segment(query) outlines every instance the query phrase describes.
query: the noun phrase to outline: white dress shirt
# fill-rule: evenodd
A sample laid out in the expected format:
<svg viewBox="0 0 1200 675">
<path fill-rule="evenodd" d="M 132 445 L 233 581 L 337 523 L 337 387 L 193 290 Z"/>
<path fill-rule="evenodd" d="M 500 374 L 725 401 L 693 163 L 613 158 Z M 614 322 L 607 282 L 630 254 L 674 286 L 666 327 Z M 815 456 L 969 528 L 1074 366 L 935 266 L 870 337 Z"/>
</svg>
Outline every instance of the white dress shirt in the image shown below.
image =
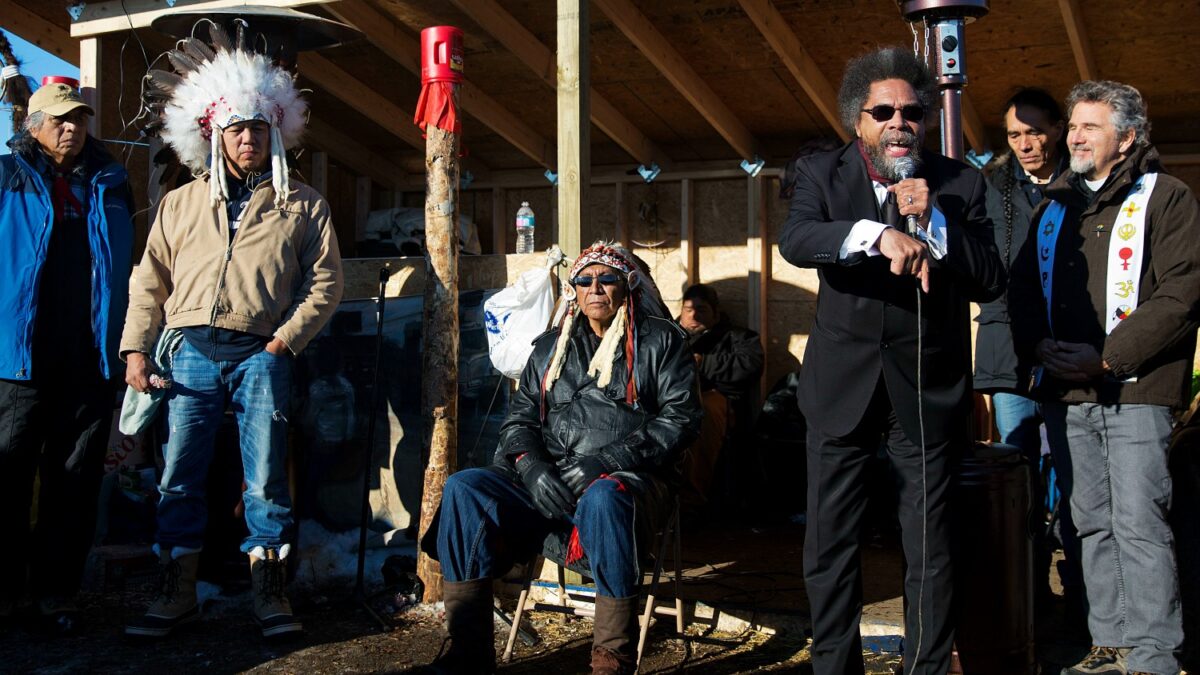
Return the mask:
<svg viewBox="0 0 1200 675">
<path fill-rule="evenodd" d="M 871 220 L 863 219 L 856 222 L 839 250 L 839 259 L 845 259 L 853 253 L 864 252 L 870 257 L 882 255 L 877 245 L 884 229 L 892 226 Z M 948 244 L 945 218 L 938 208 L 932 207 L 928 230 L 918 228 L 917 237 L 926 244 L 933 258 L 940 261 L 948 252 Z M 873 189 L 879 206 L 883 204 L 888 194 L 887 186 L 872 180 Z"/>
</svg>

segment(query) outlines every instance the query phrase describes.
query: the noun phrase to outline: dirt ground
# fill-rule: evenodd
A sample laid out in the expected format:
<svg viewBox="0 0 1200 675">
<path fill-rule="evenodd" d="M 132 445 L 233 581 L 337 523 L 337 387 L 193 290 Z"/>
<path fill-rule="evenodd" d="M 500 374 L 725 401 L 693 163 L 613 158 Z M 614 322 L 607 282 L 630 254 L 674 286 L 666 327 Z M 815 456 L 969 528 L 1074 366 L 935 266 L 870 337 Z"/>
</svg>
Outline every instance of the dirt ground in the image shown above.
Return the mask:
<svg viewBox="0 0 1200 675">
<path fill-rule="evenodd" d="M 325 593 L 294 593 L 295 607 L 305 624 L 305 634 L 286 642 L 264 643 L 250 616 L 250 598 L 245 586 L 218 594 L 210 587 L 201 620 L 160 641 L 131 640 L 122 634 L 123 622 L 142 610 L 148 600 L 152 577 L 142 571 L 121 582 L 104 584 L 108 591 L 87 593 L 81 598 L 87 620 L 80 635 L 55 639 L 19 622 L 0 628 L 0 673 L 229 673 L 252 672 L 293 673 L 403 673 L 434 660 L 443 645 L 442 615 L 436 607 L 420 606 L 392 614 L 391 594 L 377 594 L 371 605 L 392 619 L 392 629 L 386 632 L 350 597 L 350 586 L 327 589 Z M 745 618 L 757 616 L 777 630 L 728 632 L 714 631 L 699 623 L 689 626 L 686 640 L 674 636 L 670 619 L 652 627 L 642 667 L 642 673 L 687 672 L 705 673 L 810 672 L 807 608 L 791 548 L 799 546 L 799 527 L 781 530 L 692 536 L 686 549 L 684 595 L 726 608 L 724 613 Z M 558 614 L 533 613 L 532 628 L 541 640 L 533 647 L 518 643 L 513 663 L 501 667 L 503 674 L 587 673 L 591 620 L 577 619 L 567 622 Z M 901 616 L 897 569 L 899 552 L 887 545 L 864 546 L 866 579 L 864 620 L 885 626 Z M 1063 622 L 1061 596 L 1056 596 L 1039 617 L 1038 653 L 1043 672 L 1056 672 L 1086 652 L 1087 641 Z M 868 673 L 891 673 L 900 660 L 898 654 L 864 652 Z M 506 626 L 497 623 L 497 654 L 502 652 Z M 720 551 L 737 564 L 721 562 Z M 699 566 L 694 559 L 710 561 Z"/>
</svg>

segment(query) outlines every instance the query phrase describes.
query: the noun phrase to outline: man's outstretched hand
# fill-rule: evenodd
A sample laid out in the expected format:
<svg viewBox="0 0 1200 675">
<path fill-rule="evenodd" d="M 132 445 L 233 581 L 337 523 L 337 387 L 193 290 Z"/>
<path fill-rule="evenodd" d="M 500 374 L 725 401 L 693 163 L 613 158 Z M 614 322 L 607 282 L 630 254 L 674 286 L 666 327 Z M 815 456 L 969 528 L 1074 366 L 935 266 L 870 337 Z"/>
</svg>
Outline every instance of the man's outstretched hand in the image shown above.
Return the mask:
<svg viewBox="0 0 1200 675">
<path fill-rule="evenodd" d="M 910 237 L 895 228 L 887 227 L 881 234 L 877 245 L 881 254 L 891 261 L 890 270 L 893 274 L 899 276 L 910 275 L 919 278 L 923 292 L 929 293 L 929 255 L 925 244 Z"/>
</svg>

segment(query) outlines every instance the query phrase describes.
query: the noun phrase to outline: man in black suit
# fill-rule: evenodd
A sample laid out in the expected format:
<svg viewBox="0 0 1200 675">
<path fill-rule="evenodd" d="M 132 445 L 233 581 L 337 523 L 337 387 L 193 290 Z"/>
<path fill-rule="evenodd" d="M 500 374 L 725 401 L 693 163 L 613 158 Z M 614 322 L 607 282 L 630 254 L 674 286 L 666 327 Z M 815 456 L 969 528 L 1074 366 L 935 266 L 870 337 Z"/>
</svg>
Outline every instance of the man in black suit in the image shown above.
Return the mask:
<svg viewBox="0 0 1200 675">
<path fill-rule="evenodd" d="M 923 63 L 903 48 L 887 48 L 849 62 L 838 97 L 842 123 L 858 138 L 839 150 L 806 157 L 798 163 L 795 190 L 780 241 L 780 251 L 791 264 L 818 269 L 821 285 L 798 388 L 798 403 L 808 422 L 808 520 L 803 567 L 813 620 L 813 663 L 816 674 L 863 674 L 859 627 L 862 605 L 861 572 L 858 549 L 867 499 L 866 465 L 884 442 L 900 483 L 899 515 L 906 561 L 906 672 L 943 674 L 948 670 L 953 633 L 951 614 L 952 577 L 947 500 L 955 455 L 969 440 L 968 421 L 971 402 L 969 301 L 987 301 L 1003 292 L 1004 277 L 986 212 L 984 178 L 963 163 L 921 150 L 927 122 L 936 100 L 933 78 Z M 917 219 L 915 238 L 905 233 L 903 220 L 910 215 Z"/>
</svg>

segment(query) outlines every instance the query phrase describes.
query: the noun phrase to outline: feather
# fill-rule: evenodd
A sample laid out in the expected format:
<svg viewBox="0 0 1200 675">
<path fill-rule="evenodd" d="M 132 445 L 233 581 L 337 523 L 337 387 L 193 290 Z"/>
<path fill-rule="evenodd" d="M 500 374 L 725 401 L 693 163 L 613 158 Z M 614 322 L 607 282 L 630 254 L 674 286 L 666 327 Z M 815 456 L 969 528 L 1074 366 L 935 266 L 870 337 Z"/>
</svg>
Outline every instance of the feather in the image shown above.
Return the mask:
<svg viewBox="0 0 1200 675">
<path fill-rule="evenodd" d="M 193 58 L 178 50 L 167 50 L 167 56 L 168 60 L 178 73 L 185 75 L 198 69 L 200 64 L 196 62 Z"/>
<path fill-rule="evenodd" d="M 192 37 L 188 37 L 179 41 L 180 49 L 199 63 L 204 63 L 213 59 L 216 55 L 211 48 L 200 40 Z"/>
<path fill-rule="evenodd" d="M 147 72 L 146 78 L 151 86 L 147 93 L 156 92 L 161 92 L 169 97 L 183 81 L 182 77 L 174 73 L 168 71 L 157 69 L 152 69 Z"/>
<path fill-rule="evenodd" d="M 209 29 L 209 35 L 215 51 L 232 51 L 233 47 L 228 34 L 221 25 L 215 22 L 210 22 Z"/>
<path fill-rule="evenodd" d="M 236 41 L 235 46 L 237 50 L 242 51 L 246 49 L 245 36 L 245 30 L 248 24 L 244 19 L 239 18 L 235 19 L 236 33 Z"/>
</svg>

